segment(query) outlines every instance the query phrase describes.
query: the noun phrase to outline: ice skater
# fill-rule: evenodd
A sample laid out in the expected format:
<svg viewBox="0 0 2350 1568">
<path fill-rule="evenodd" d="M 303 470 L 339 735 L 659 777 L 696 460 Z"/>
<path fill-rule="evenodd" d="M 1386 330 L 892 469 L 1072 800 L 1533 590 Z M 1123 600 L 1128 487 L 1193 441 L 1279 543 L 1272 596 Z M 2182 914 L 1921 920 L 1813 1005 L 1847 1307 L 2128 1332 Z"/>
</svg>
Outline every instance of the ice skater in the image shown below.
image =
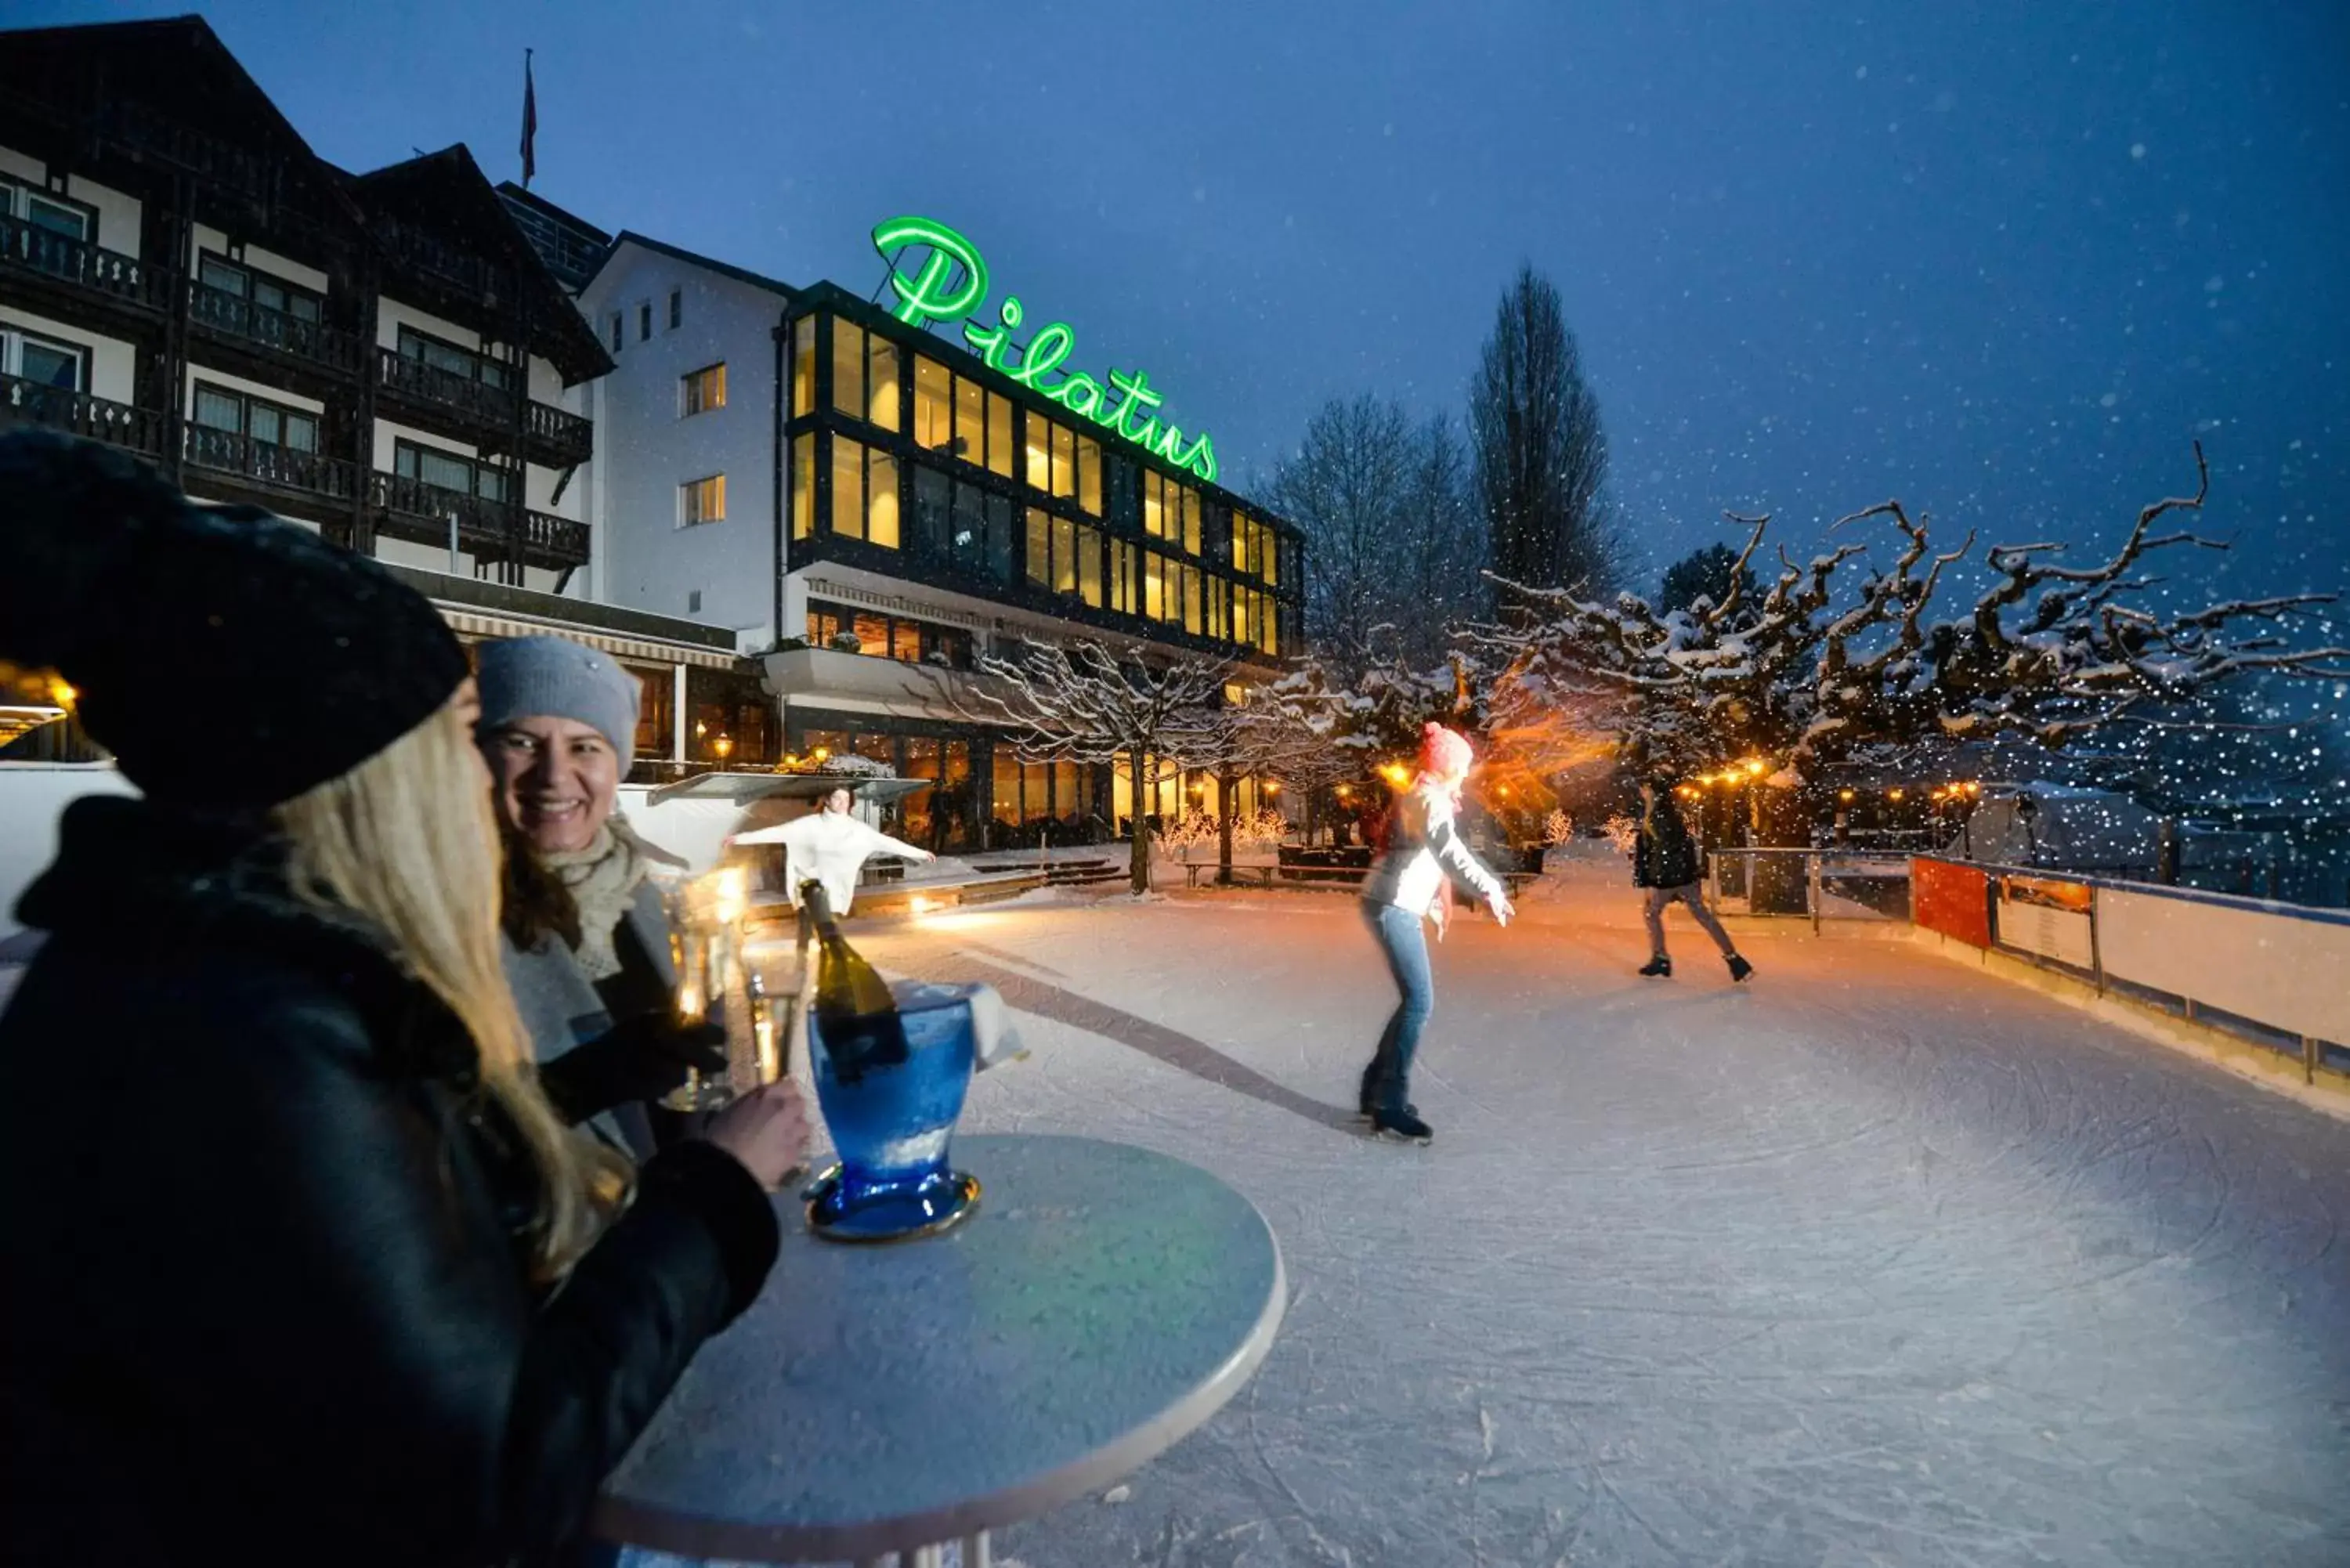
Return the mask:
<svg viewBox="0 0 2350 1568">
<path fill-rule="evenodd" d="M 822 885 L 835 916 L 848 912 L 865 860 L 879 853 L 921 863 L 937 859 L 933 853 L 880 832 L 850 815 L 852 790 L 844 785 L 827 792 L 817 811 L 780 826 L 733 836 L 730 842 L 734 846 L 783 844 L 786 852 L 785 886 L 795 909 L 803 905 L 803 885 L 812 879 Z"/>
<path fill-rule="evenodd" d="M 1461 792 L 1474 758 L 1470 742 L 1460 734 L 1432 722 L 1423 727 L 1419 775 L 1388 815 L 1385 853 L 1364 888 L 1363 910 L 1396 981 L 1400 999 L 1361 1078 L 1357 1110 L 1372 1122 L 1375 1134 L 1427 1145 L 1433 1133 L 1408 1100 L 1410 1064 L 1433 1003 L 1432 976 L 1423 926 L 1449 888 L 1448 873 L 1460 875 L 1484 898 L 1498 922 L 1506 925 L 1514 912 L 1504 885 L 1461 840 L 1454 826 Z"/>
<path fill-rule="evenodd" d="M 1642 809 L 1634 856 L 1634 882 L 1647 891 L 1642 910 L 1653 953 L 1650 961 L 1638 971 L 1645 977 L 1670 978 L 1672 968 L 1664 936 L 1663 915 L 1669 904 L 1682 903 L 1721 951 L 1734 981 L 1743 981 L 1753 972 L 1752 964 L 1737 952 L 1731 940 L 1716 917 L 1706 909 L 1700 889 L 1700 858 L 1695 842 L 1671 798 L 1669 781 L 1648 776 L 1639 783 Z"/>
</svg>

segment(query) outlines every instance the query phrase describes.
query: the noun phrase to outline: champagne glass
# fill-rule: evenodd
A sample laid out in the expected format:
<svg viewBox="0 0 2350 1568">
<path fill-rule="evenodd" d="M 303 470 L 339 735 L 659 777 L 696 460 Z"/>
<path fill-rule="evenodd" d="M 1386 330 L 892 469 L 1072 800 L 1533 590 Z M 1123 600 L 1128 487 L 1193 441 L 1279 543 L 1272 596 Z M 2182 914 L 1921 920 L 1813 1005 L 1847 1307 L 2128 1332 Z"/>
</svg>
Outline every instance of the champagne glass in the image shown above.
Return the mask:
<svg viewBox="0 0 2350 1568">
<path fill-rule="evenodd" d="M 739 1091 L 767 1081 L 760 1037 L 761 1000 L 750 985 L 743 953 L 743 922 L 748 908 L 746 874 L 741 867 L 726 867 L 688 884 L 674 952 L 677 960 L 676 1013 L 681 1023 L 701 1023 L 714 1016 L 727 1033 L 728 1070 L 722 1077 L 689 1069 L 686 1083 L 661 1100 L 664 1108 L 682 1112 L 715 1110 L 733 1099 Z"/>
</svg>

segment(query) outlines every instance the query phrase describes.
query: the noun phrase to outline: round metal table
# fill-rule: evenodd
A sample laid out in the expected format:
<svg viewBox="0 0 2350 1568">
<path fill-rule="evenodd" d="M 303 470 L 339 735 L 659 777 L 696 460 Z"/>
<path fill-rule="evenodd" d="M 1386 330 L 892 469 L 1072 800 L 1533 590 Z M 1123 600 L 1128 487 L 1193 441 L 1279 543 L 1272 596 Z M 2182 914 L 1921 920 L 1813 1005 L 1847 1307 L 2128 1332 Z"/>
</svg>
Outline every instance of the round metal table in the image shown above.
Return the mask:
<svg viewBox="0 0 2350 1568">
<path fill-rule="evenodd" d="M 943 1235 L 871 1248 L 834 1244 L 811 1237 L 795 1195 L 779 1196 L 782 1254 L 759 1300 L 697 1355 L 648 1429 L 608 1480 L 592 1525 L 606 1539 L 691 1557 L 772 1562 L 869 1560 L 906 1552 L 916 1564 L 936 1562 L 939 1543 L 962 1540 L 966 1568 L 986 1562 L 986 1530 L 1035 1516 L 1122 1479 L 1204 1422 L 1244 1385 L 1271 1345 L 1286 1304 L 1280 1249 L 1262 1215 L 1240 1194 L 1200 1168 L 1138 1147 L 1070 1137 L 975 1136 L 955 1139 L 952 1163 L 982 1182 L 982 1203 L 969 1220 Z"/>
</svg>

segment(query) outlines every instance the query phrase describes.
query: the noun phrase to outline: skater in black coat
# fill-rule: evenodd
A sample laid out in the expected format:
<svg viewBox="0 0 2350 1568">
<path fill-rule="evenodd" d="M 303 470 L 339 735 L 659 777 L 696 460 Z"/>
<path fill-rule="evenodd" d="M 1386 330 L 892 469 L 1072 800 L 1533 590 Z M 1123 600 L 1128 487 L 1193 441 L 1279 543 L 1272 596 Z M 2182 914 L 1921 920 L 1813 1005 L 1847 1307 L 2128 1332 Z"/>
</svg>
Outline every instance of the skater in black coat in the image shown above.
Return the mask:
<svg viewBox="0 0 2350 1568">
<path fill-rule="evenodd" d="M 507 1564 L 575 1560 L 596 1493 L 700 1346 L 755 1297 L 778 1250 L 769 1191 L 801 1156 L 806 1119 L 788 1085 L 753 1095 L 640 1168 L 564 1126 L 536 1081 L 529 1041 L 499 968 L 496 841 L 463 652 L 428 602 L 377 566 L 259 512 L 199 507 L 120 452 L 50 435 L 0 437 L 0 658 L 57 670 L 79 691 L 80 718 L 143 796 L 80 800 L 68 810 L 58 857 L 20 902 L 20 917 L 48 936 L 0 1019 L 0 1265 L 13 1290 L 0 1355 L 0 1445 L 11 1467 L 0 1562 L 32 1564 Z"/>
<path fill-rule="evenodd" d="M 1663 929 L 1663 915 L 1669 905 L 1680 902 L 1713 940 L 1728 963 L 1733 980 L 1744 981 L 1753 967 L 1737 952 L 1730 936 L 1702 901 L 1700 886 L 1701 865 L 1699 849 L 1671 795 L 1669 781 L 1651 776 L 1640 784 L 1642 809 L 1634 855 L 1634 884 L 1648 890 L 1642 910 L 1652 950 L 1651 961 L 1638 971 L 1649 977 L 1669 977 L 1672 971 Z"/>
</svg>

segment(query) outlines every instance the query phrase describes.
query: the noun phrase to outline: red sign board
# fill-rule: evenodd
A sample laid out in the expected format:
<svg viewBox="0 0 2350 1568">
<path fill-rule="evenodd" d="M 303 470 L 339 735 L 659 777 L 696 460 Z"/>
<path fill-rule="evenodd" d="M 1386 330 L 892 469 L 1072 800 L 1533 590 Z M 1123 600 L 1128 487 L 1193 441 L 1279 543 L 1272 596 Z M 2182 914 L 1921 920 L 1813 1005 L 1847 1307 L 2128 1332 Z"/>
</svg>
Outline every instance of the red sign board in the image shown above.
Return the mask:
<svg viewBox="0 0 2350 1568">
<path fill-rule="evenodd" d="M 1975 867 L 1919 857 L 1912 860 L 1912 916 L 1916 925 L 1983 949 L 1991 946 L 1989 877 Z"/>
</svg>

